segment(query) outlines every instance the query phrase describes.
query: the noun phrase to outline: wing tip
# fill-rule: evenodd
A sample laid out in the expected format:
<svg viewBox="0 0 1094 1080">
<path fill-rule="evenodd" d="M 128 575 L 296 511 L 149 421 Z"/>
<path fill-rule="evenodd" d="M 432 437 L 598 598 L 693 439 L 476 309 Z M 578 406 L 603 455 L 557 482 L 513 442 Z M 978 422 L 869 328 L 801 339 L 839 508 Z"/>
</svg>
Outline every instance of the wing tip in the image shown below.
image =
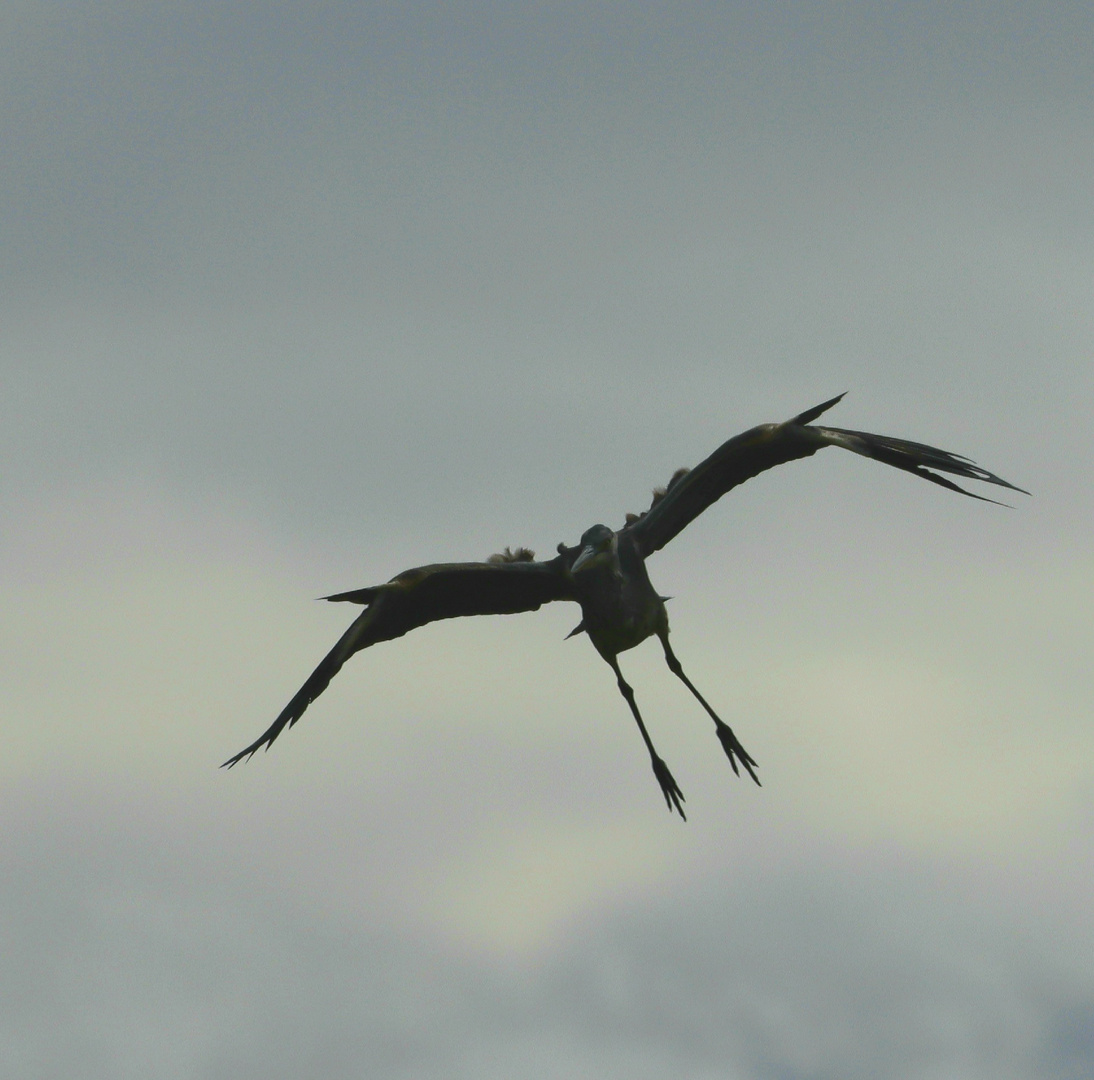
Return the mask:
<svg viewBox="0 0 1094 1080">
<path fill-rule="evenodd" d="M 249 761 L 259 750 L 265 748 L 267 751 L 273 740 L 269 740 L 265 736 L 257 742 L 249 746 L 224 762 L 218 768 L 231 770 L 238 764 L 245 761 Z"/>
</svg>

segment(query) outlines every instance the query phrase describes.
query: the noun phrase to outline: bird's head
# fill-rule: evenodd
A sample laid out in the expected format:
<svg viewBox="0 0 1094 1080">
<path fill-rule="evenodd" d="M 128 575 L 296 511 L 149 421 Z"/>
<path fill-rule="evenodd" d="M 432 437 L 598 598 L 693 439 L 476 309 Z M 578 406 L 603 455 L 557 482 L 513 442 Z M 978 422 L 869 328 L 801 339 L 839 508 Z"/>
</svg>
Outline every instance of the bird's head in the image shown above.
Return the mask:
<svg viewBox="0 0 1094 1080">
<path fill-rule="evenodd" d="M 616 556 L 616 533 L 606 525 L 598 524 L 585 531 L 580 540 L 580 552 L 570 568 L 571 574 L 612 564 Z"/>
</svg>

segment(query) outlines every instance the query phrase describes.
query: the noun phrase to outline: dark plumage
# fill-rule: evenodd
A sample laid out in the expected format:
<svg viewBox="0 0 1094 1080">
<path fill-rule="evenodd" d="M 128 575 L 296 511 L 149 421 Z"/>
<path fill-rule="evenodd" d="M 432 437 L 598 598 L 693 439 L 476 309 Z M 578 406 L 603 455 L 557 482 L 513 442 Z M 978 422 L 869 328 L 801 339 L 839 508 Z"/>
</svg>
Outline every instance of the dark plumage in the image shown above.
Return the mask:
<svg viewBox="0 0 1094 1080">
<path fill-rule="evenodd" d="M 963 457 L 916 442 L 812 424 L 815 419 L 841 399 L 842 394 L 781 424 L 763 424 L 727 441 L 694 469 L 678 469 L 664 489 L 656 489 L 650 508 L 640 515 L 629 514 L 621 531 L 598 524 L 585 531 L 576 547 L 559 544 L 556 558 L 538 562 L 527 548 L 507 549 L 485 562 L 434 564 L 406 570 L 385 584 L 331 595 L 325 599 L 366 605 L 360 614 L 261 738 L 224 763 L 227 768 L 271 745 L 285 728 L 293 725 L 354 653 L 434 621 L 470 615 L 507 614 L 534 610 L 551 601 L 568 600 L 580 604 L 583 619 L 572 633 L 584 632 L 613 671 L 650 754 L 653 770 L 669 807 L 683 815 L 683 796 L 668 768 L 654 748 L 631 689 L 620 672 L 617 655 L 656 634 L 661 642 L 668 666 L 697 699 L 714 723 L 717 735 L 735 773 L 742 767 L 758 785 L 756 763 L 687 677 L 671 647 L 664 599 L 653 589 L 644 562 L 730 489 L 774 466 L 811 455 L 827 446 L 838 446 L 908 472 L 970 497 L 995 502 L 965 490 L 939 472 L 1023 491 Z"/>
</svg>

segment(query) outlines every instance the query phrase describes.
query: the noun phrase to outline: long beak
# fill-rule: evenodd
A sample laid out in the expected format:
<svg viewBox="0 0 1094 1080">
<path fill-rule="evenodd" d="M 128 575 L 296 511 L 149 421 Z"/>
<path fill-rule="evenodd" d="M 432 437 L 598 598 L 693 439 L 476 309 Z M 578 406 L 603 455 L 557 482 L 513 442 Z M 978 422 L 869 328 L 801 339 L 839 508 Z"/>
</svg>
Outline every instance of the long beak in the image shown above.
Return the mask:
<svg viewBox="0 0 1094 1080">
<path fill-rule="evenodd" d="M 594 546 L 590 544 L 583 549 L 573 563 L 570 568 L 571 573 L 576 572 L 597 553 Z"/>
</svg>

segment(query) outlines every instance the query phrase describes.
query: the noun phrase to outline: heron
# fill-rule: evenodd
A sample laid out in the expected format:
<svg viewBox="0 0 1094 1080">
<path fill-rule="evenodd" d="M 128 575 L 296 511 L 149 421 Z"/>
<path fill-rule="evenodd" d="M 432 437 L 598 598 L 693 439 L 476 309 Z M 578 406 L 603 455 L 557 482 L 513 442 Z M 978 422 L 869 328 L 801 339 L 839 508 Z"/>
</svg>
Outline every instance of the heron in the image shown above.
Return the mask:
<svg viewBox="0 0 1094 1080">
<path fill-rule="evenodd" d="M 632 689 L 623 676 L 617 657 L 656 634 L 669 668 L 705 710 L 736 776 L 746 773 L 759 786 L 756 762 L 691 681 L 670 645 L 666 598 L 655 591 L 645 561 L 730 490 L 767 470 L 833 446 L 879 461 L 961 494 L 998 505 L 1006 505 L 961 487 L 942 473 L 1030 494 L 960 455 L 904 439 L 818 425 L 812 423 L 846 396 L 841 394 L 781 423 L 764 423 L 730 439 L 694 468 L 677 470 L 665 487 L 655 489 L 651 506 L 643 514 L 628 514 L 620 530 L 599 523 L 585 530 L 577 545 L 558 544 L 556 557 L 542 562 L 528 548 L 509 549 L 482 562 L 438 563 L 407 569 L 386 583 L 334 594 L 321 599 L 364 605 L 363 610 L 261 737 L 221 765 L 229 768 L 271 746 L 284 730 L 293 726 L 353 655 L 380 642 L 392 640 L 428 623 L 462 616 L 508 614 L 532 611 L 551 601 L 574 601 L 580 606 L 581 620 L 568 637 L 584 633 L 615 675 L 616 683 L 638 727 L 668 809 L 685 820 L 684 795 L 652 741 Z"/>
</svg>

